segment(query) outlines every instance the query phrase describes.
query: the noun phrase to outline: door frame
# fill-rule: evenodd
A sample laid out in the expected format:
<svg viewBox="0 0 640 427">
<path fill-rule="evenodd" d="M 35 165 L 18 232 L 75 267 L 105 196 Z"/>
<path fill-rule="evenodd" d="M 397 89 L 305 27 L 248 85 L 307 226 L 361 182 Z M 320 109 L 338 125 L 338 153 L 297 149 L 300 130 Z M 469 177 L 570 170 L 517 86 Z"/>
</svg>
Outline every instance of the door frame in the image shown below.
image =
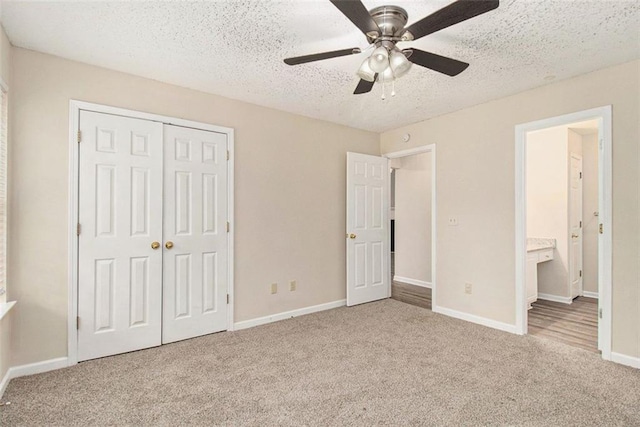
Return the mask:
<svg viewBox="0 0 640 427">
<path fill-rule="evenodd" d="M 437 312 L 436 283 L 436 246 L 437 237 L 436 220 L 437 216 L 436 177 L 436 144 L 430 144 L 413 148 L 385 153 L 381 156 L 391 159 L 400 158 L 423 153 L 431 153 L 431 244 L 431 271 L 432 311 Z M 389 268 L 389 284 L 388 295 L 391 296 L 392 276 Z M 390 203 L 391 191 L 389 191 L 389 207 Z M 390 249 L 386 259 L 390 259 Z M 389 220 L 389 231 L 390 229 L 390 218 Z"/>
<path fill-rule="evenodd" d="M 232 331 L 234 326 L 234 196 L 234 129 L 210 124 L 104 105 L 75 100 L 71 99 L 69 105 L 69 177 L 68 238 L 68 314 L 67 322 L 68 326 L 67 341 L 68 354 L 67 361 L 68 367 L 78 363 L 78 335 L 77 331 L 78 299 L 78 237 L 76 233 L 76 228 L 78 223 L 79 195 L 79 159 L 78 134 L 80 115 L 81 110 L 121 116 L 158 122 L 166 124 L 226 134 L 229 154 L 227 173 L 228 220 L 231 225 L 227 244 L 228 256 L 228 290 L 229 298 L 227 318 L 227 331 Z"/>
<path fill-rule="evenodd" d="M 567 190 L 568 200 L 568 216 L 567 220 L 568 226 L 567 228 L 569 237 L 568 238 L 571 243 L 571 216 L 572 212 L 571 203 L 571 162 L 572 158 L 580 161 L 581 168 L 580 172 L 582 175 L 583 169 L 582 171 L 583 159 L 582 154 L 569 151 L 568 156 L 568 178 L 567 182 L 568 186 Z M 573 255 L 572 245 L 570 243 L 568 252 L 569 258 L 569 274 L 568 280 L 569 298 L 573 299 L 573 284 L 571 278 L 572 271 L 571 262 Z M 581 238 L 580 247 L 580 266 L 579 270 L 584 270 L 584 236 L 583 234 L 584 228 L 580 227 L 580 240 Z M 584 288 L 584 278 L 580 276 L 579 283 L 579 296 L 583 296 Z M 584 195 L 583 180 L 580 184 L 581 190 L 580 189 L 581 197 L 581 206 L 584 204 Z M 582 218 L 582 222 L 584 223 L 584 218 Z M 582 209 L 580 213 L 582 217 Z"/>
<path fill-rule="evenodd" d="M 598 339 L 603 360 L 611 360 L 612 294 L 612 106 L 605 106 L 521 124 L 515 126 L 515 291 L 516 334 L 526 335 L 528 330 L 526 287 L 525 281 L 526 273 L 526 136 L 527 132 L 584 121 L 595 119 L 599 121 L 598 134 L 599 139 L 598 178 L 599 222 L 604 229 L 598 240 L 598 258 L 599 270 L 598 277 L 599 289 L 598 304 L 601 311 Z"/>
</svg>

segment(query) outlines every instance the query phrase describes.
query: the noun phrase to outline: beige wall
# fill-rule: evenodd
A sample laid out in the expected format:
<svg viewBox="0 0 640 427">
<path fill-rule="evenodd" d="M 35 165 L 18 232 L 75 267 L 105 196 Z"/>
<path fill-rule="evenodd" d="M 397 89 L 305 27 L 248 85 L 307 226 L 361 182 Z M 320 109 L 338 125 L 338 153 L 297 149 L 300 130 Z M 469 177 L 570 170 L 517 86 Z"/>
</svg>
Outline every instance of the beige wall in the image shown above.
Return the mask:
<svg viewBox="0 0 640 427">
<path fill-rule="evenodd" d="M 553 260 L 538 264 L 538 292 L 566 298 L 570 297 L 569 274 L 568 206 L 568 133 L 566 125 L 527 133 L 526 138 L 526 154 L 527 238 L 556 238 L 556 247 Z"/>
<path fill-rule="evenodd" d="M 613 327 L 612 339 L 614 352 L 636 357 L 640 356 L 640 232 L 639 191 L 640 185 L 638 152 L 640 133 L 640 61 L 634 61 L 545 86 L 386 132 L 381 135 L 381 152 L 386 153 L 425 144 L 438 144 L 436 169 L 438 210 L 437 229 L 437 274 L 438 304 L 448 308 L 511 324 L 515 323 L 515 147 L 514 126 L 520 124 L 606 105 L 613 105 Z M 458 216 L 459 227 L 447 227 L 448 216 Z M 473 282 L 473 295 L 464 295 L 464 282 Z M 411 142 L 403 144 L 401 136 L 406 133 L 412 134 Z"/>
<path fill-rule="evenodd" d="M 395 276 L 431 283 L 431 166 L 432 157 L 431 153 L 423 153 L 397 159 L 398 167 L 395 172 Z"/>
<path fill-rule="evenodd" d="M 594 216 L 594 212 L 598 212 L 598 137 L 597 133 L 582 135 L 583 169 L 583 290 L 589 292 L 598 293 L 598 217 Z"/>
<path fill-rule="evenodd" d="M 15 69 L 13 124 L 15 132 L 15 147 L 11 160 L 15 166 L 12 171 L 10 270 L 12 281 L 10 296 L 20 302 L 15 308 L 14 349 L 13 364 L 18 365 L 67 355 L 67 282 L 69 99 L 76 99 L 231 127 L 235 129 L 235 257 L 235 320 L 240 321 L 345 298 L 345 176 L 347 151 L 379 155 L 379 138 L 376 134 L 252 105 L 26 50 L 14 48 L 13 52 Z M 273 282 L 281 283 L 279 294 L 270 295 L 268 285 Z M 284 284 L 297 279 L 298 291 L 289 292 Z"/>
<path fill-rule="evenodd" d="M 14 312 L 12 311 L 0 320 L 0 381 L 3 379 L 11 363 L 10 357 L 11 351 L 11 323 Z M 0 76 L 9 87 L 9 102 L 12 103 L 12 48 L 6 35 L 3 28 L 0 27 Z M 8 155 L 11 152 L 12 130 L 9 125 L 8 146 Z M 5 301 L 6 296 L 0 296 L 0 303 Z M 11 111 L 9 111 L 9 118 L 10 120 Z M 10 282 L 9 276 L 7 281 Z M 9 168 L 13 165 L 9 164 Z M 9 106 L 11 110 L 11 103 Z"/>
</svg>

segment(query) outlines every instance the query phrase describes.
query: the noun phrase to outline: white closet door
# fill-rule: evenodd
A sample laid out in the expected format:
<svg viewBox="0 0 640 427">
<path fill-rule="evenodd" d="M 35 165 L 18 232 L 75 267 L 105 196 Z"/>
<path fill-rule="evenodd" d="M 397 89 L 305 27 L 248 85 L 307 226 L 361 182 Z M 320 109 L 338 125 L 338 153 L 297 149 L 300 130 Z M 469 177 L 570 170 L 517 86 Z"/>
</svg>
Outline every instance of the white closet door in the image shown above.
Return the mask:
<svg viewBox="0 0 640 427">
<path fill-rule="evenodd" d="M 224 134 L 168 125 L 164 125 L 165 158 L 164 163 L 164 226 L 163 325 L 162 342 L 166 343 L 220 331 L 227 329 L 227 298 L 228 280 L 227 263 L 228 259 L 227 242 L 227 136 Z"/>
<path fill-rule="evenodd" d="M 161 345 L 162 252 L 160 248 L 152 249 L 152 242 L 162 242 L 162 124 L 149 121 L 93 112 L 81 111 L 80 126 L 82 141 L 79 147 L 80 158 L 79 197 L 79 222 L 82 230 L 79 236 L 78 303 L 79 326 L 78 337 L 78 360 L 84 360 Z"/>
<path fill-rule="evenodd" d="M 569 208 L 570 243 L 570 266 L 571 288 L 571 298 L 575 298 L 582 295 L 583 291 L 583 280 L 582 276 L 583 262 L 583 235 L 582 231 L 583 193 L 582 170 L 582 156 L 571 152 L 570 157 L 570 186 L 569 190 L 570 204 Z"/>
</svg>

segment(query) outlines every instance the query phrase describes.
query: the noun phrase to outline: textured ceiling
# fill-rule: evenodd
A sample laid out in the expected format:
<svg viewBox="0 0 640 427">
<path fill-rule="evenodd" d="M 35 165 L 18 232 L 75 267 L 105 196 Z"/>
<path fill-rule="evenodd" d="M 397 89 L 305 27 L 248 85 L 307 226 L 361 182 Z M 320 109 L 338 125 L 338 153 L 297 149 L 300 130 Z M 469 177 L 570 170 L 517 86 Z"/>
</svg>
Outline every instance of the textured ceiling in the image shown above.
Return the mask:
<svg viewBox="0 0 640 427">
<path fill-rule="evenodd" d="M 351 95 L 359 79 L 354 75 L 366 53 L 291 67 L 281 62 L 286 57 L 353 47 L 367 48 L 366 40 L 362 33 L 327 0 L 168 2 L 58 2 L 2 1 L 1 21 L 12 43 L 17 46 L 303 115 L 378 132 L 418 121 L 640 57 L 640 1 L 634 0 L 502 0 L 499 9 L 409 43 L 401 43 L 401 47 L 411 46 L 471 63 L 470 67 L 457 77 L 449 77 L 414 65 L 410 73 L 396 82 L 396 97 L 382 101 L 379 84 L 366 95 Z M 402 6 L 409 14 L 409 24 L 449 4 L 451 0 L 363 0 L 368 9 L 388 3 Z"/>
</svg>

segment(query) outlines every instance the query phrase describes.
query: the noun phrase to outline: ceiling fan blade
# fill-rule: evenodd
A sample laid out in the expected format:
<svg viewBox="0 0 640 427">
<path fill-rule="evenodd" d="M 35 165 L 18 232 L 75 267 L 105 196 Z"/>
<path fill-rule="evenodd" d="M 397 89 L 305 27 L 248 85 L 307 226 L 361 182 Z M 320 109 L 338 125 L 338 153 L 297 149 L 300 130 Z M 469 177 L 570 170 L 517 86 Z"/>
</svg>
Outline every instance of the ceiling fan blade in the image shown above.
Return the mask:
<svg viewBox="0 0 640 427">
<path fill-rule="evenodd" d="M 289 65 L 296 65 L 315 61 L 328 59 L 337 57 L 350 55 L 353 54 L 357 54 L 361 52 L 361 48 L 349 48 L 351 49 L 346 49 L 335 51 L 326 52 L 296 57 L 288 58 L 283 61 Z"/>
<path fill-rule="evenodd" d="M 337 8 L 357 27 L 366 35 L 371 32 L 375 32 L 379 35 L 381 32 L 378 26 L 371 16 L 366 8 L 360 0 L 330 0 L 333 5 Z"/>
<path fill-rule="evenodd" d="M 413 63 L 450 76 L 456 76 L 466 69 L 470 64 L 446 57 L 416 49 L 409 49 L 413 52 L 407 58 Z"/>
<path fill-rule="evenodd" d="M 377 78 L 378 74 L 376 72 L 373 83 L 363 79 L 362 78 L 359 82 L 354 92 L 354 94 L 362 94 L 367 93 L 371 91 L 374 85 L 374 83 Z"/>
<path fill-rule="evenodd" d="M 458 0 L 453 3 L 418 21 L 406 28 L 405 35 L 409 32 L 412 37 L 408 37 L 408 40 L 415 40 L 427 35 L 477 16 L 495 9 L 499 6 L 499 0 Z"/>
</svg>

